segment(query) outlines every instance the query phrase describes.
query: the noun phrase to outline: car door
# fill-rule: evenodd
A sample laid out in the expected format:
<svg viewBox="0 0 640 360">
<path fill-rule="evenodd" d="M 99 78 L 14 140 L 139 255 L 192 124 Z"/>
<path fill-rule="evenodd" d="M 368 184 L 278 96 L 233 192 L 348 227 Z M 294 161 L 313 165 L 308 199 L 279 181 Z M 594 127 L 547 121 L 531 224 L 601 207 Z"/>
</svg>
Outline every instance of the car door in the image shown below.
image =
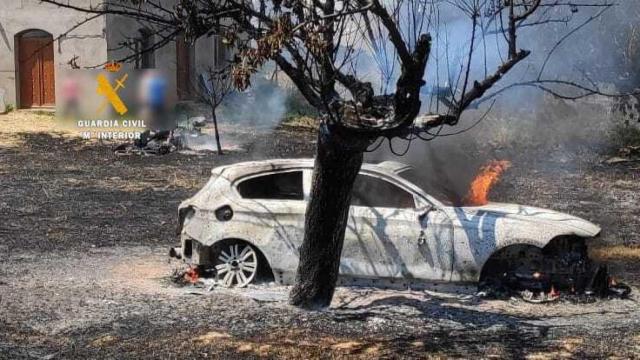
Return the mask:
<svg viewBox="0 0 640 360">
<path fill-rule="evenodd" d="M 380 277 L 448 281 L 451 275 L 453 259 L 453 229 L 446 213 L 411 189 L 403 186 L 389 178 L 384 178 L 372 173 L 361 173 L 355 181 L 348 225 L 342 254 L 341 271 L 343 275 L 371 277 Z"/>
<path fill-rule="evenodd" d="M 273 253 L 295 255 L 295 257 L 287 256 L 283 260 L 297 262 L 297 254 L 303 238 L 304 218 L 306 203 L 303 188 L 303 169 L 298 169 L 260 174 L 239 181 L 237 189 L 241 199 L 236 204 L 236 212 L 237 222 L 241 219 L 251 225 L 239 227 L 253 232 L 246 236 L 260 246 L 268 243 Z M 256 232 L 256 228 L 261 229 Z"/>
</svg>

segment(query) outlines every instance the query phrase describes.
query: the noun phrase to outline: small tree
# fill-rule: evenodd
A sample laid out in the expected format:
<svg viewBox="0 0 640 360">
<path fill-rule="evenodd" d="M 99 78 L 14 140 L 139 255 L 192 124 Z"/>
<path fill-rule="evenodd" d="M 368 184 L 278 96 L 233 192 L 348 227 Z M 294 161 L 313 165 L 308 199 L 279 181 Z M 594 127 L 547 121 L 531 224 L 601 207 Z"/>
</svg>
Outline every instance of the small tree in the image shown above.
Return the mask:
<svg viewBox="0 0 640 360">
<path fill-rule="evenodd" d="M 201 73 L 198 77 L 198 93 L 200 100 L 209 106 L 214 126 L 214 130 L 218 154 L 223 155 L 218 126 L 217 110 L 227 96 L 233 92 L 233 88 L 230 75 L 227 69 L 214 70 L 213 68 L 209 68 L 206 73 Z"/>
</svg>

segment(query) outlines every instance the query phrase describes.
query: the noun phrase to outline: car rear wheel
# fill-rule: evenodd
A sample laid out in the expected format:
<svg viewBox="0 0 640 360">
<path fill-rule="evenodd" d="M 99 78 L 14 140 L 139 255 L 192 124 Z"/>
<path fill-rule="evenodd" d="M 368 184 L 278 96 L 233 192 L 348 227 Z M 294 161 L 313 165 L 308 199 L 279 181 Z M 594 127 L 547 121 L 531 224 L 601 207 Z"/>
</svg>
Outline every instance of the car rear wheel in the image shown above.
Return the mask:
<svg viewBox="0 0 640 360">
<path fill-rule="evenodd" d="M 258 257 L 256 251 L 248 243 L 231 243 L 221 248 L 217 254 L 216 263 L 216 276 L 220 285 L 224 287 L 244 287 L 251 283 L 255 278 L 258 271 Z"/>
</svg>

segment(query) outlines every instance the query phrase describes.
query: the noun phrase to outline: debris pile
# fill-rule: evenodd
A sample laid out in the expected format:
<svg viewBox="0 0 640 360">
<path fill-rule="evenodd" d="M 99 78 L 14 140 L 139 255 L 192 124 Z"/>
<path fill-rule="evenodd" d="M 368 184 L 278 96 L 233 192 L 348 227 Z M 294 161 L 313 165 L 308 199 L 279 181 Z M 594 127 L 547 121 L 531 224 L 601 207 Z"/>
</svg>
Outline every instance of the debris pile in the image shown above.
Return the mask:
<svg viewBox="0 0 640 360">
<path fill-rule="evenodd" d="M 587 303 L 594 302 L 598 299 L 627 298 L 631 292 L 631 288 L 625 284 L 617 281 L 614 277 L 609 275 L 606 265 L 600 265 L 590 278 L 587 284 L 576 287 L 577 279 L 569 277 L 564 284 L 558 285 L 552 282 L 552 277 L 536 272 L 528 275 L 513 273 L 505 273 L 502 279 L 492 278 L 481 281 L 478 286 L 477 296 L 494 299 L 506 299 L 518 297 L 527 302 L 534 303 L 544 303 L 562 300 L 578 303 Z"/>
<path fill-rule="evenodd" d="M 139 139 L 137 139 L 132 143 L 121 144 L 114 149 L 115 154 L 119 156 L 128 155 L 164 155 L 173 152 L 179 148 L 180 144 L 177 138 L 174 136 L 173 131 L 166 130 L 162 131 L 157 131 L 147 130 L 141 134 Z"/>
<path fill-rule="evenodd" d="M 202 133 L 202 129 L 206 124 L 206 118 L 201 116 L 192 118 L 185 122 L 180 124 L 174 130 L 153 130 L 149 129 L 143 132 L 140 137 L 131 143 L 125 143 L 118 146 L 114 149 L 115 154 L 120 156 L 127 155 L 165 155 L 180 150 L 185 150 L 190 149 L 189 144 L 195 142 L 191 139 L 198 138 L 208 138 L 209 136 Z M 203 141 L 207 142 L 210 140 L 206 139 Z"/>
<path fill-rule="evenodd" d="M 215 271 L 211 269 L 207 269 L 202 267 L 189 266 L 185 268 L 176 268 L 171 275 L 170 278 L 173 283 L 180 286 L 185 286 L 190 285 L 199 288 L 204 288 L 211 292 L 218 282 L 215 276 Z"/>
<path fill-rule="evenodd" d="M 518 246 L 508 247 L 498 252 L 487 261 L 483 270 L 478 287 L 478 295 L 482 297 L 505 299 L 517 296 L 528 302 L 540 303 L 565 299 L 577 302 L 592 302 L 599 298 L 627 298 L 631 291 L 625 284 L 620 283 L 610 275 L 606 265 L 597 263 L 590 258 L 584 238 L 568 236 L 554 239 L 542 249 L 536 247 Z"/>
</svg>

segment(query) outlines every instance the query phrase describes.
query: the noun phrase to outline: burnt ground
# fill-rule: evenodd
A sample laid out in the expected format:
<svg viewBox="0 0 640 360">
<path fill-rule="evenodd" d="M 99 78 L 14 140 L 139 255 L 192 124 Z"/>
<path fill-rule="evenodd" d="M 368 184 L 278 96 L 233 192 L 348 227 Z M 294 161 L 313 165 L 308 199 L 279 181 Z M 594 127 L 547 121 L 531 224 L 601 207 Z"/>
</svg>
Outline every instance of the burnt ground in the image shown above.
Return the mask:
<svg viewBox="0 0 640 360">
<path fill-rule="evenodd" d="M 340 288 L 331 309 L 321 312 L 305 312 L 286 306 L 286 288 L 270 285 L 239 291 L 179 288 L 168 280 L 177 263 L 168 261 L 166 250 L 177 242 L 174 233 L 177 205 L 204 185 L 211 167 L 248 159 L 312 156 L 314 133 L 292 129 L 250 131 L 242 127 L 226 129 L 226 134 L 246 148 L 223 156 L 208 154 L 201 156 L 175 153 L 159 157 L 113 156 L 112 144 L 81 140 L 68 132 L 57 132 L 49 116 L 17 114 L 0 117 L 0 342 L 0 358 L 14 359 L 101 358 L 233 358 L 434 357 L 563 358 L 640 357 L 640 308 L 637 304 L 640 281 L 640 200 L 640 164 L 603 165 L 607 155 L 583 148 L 557 156 L 538 157 L 527 151 L 501 154 L 514 164 L 495 190 L 494 199 L 553 208 L 590 219 L 603 227 L 603 234 L 594 245 L 593 254 L 611 264 L 613 271 L 635 288 L 631 300 L 604 300 L 589 304 L 555 303 L 535 306 L 519 300 L 500 301 L 425 292 Z"/>
</svg>

